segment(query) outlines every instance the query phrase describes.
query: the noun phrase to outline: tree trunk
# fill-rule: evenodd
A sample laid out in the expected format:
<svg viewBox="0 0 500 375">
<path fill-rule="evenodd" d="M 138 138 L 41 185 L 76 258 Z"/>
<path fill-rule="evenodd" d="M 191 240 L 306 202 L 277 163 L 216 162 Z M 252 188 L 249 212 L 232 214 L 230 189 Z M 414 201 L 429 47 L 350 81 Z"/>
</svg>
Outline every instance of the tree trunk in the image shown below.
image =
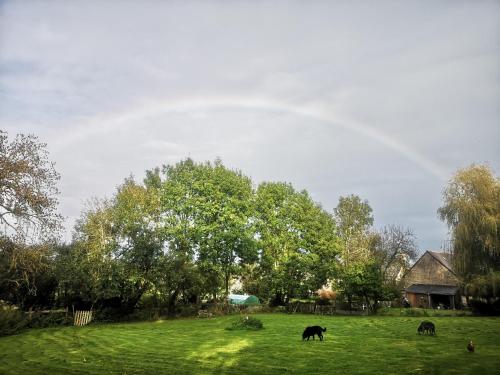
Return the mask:
<svg viewBox="0 0 500 375">
<path fill-rule="evenodd" d="M 225 295 L 228 296 L 229 294 L 229 282 L 230 276 L 227 272 L 225 275 Z"/>
<path fill-rule="evenodd" d="M 173 317 L 175 316 L 176 300 L 179 293 L 179 292 L 180 291 L 176 290 L 169 296 L 168 303 L 168 316 Z"/>
</svg>

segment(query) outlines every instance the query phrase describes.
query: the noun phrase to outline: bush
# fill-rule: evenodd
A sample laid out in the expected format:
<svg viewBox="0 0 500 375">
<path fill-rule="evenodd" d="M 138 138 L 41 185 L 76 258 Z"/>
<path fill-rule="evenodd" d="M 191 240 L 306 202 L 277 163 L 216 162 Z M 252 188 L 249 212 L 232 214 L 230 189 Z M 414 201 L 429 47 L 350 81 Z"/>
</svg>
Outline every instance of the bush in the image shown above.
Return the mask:
<svg viewBox="0 0 500 375">
<path fill-rule="evenodd" d="M 34 311 L 30 313 L 24 312 L 18 309 L 16 306 L 0 303 L 0 336 L 12 335 L 18 333 L 27 328 L 42 328 L 61 325 L 68 325 L 72 323 L 72 318 L 66 316 L 66 312 L 48 312 Z"/>
<path fill-rule="evenodd" d="M 328 305 L 333 303 L 337 297 L 337 292 L 336 292 L 331 289 L 327 289 L 323 288 L 318 290 L 317 289 L 316 293 L 318 296 L 317 303 L 321 305 Z"/>
<path fill-rule="evenodd" d="M 24 318 L 27 322 L 27 328 L 43 328 L 55 326 L 67 325 L 71 325 L 73 322 L 73 318 L 69 316 L 66 316 L 66 312 L 47 312 L 45 313 L 38 311 L 32 313 L 31 320 L 29 317 L 29 313 L 24 313 Z"/>
<path fill-rule="evenodd" d="M 109 307 L 94 311 L 93 320 L 95 322 L 103 323 L 118 322 L 127 322 L 150 321 L 154 321 L 159 319 L 163 316 L 168 316 L 168 310 L 159 308 L 138 308 L 133 310 L 132 312 L 124 313 L 122 309 L 118 308 L 111 308 Z"/>
<path fill-rule="evenodd" d="M 477 315 L 496 316 L 500 315 L 500 299 L 499 299 L 492 303 L 487 302 L 483 300 L 479 300 L 475 299 L 470 301 L 469 302 L 470 307 L 471 306 L 473 313 Z"/>
<path fill-rule="evenodd" d="M 226 328 L 229 330 L 259 330 L 263 328 L 263 324 L 262 321 L 256 318 L 248 316 L 244 316 L 246 317 L 241 317 L 237 320 L 232 323 L 230 327 Z"/>
<path fill-rule="evenodd" d="M 178 310 L 176 315 L 182 317 L 193 317 L 197 316 L 199 310 L 197 305 L 182 305 L 178 307 Z"/>
<path fill-rule="evenodd" d="M 0 309 L 0 336 L 12 335 L 19 332 L 23 329 L 27 327 L 28 321 L 24 317 L 22 312 L 14 308 L 6 307 Z"/>
<path fill-rule="evenodd" d="M 437 317 L 441 316 L 443 317 L 448 316 L 452 317 L 463 316 L 467 316 L 471 315 L 471 311 L 465 309 L 459 310 L 444 310 L 432 309 L 410 308 L 395 308 L 385 307 L 381 308 L 377 311 L 377 315 L 382 316 L 401 316 L 424 317 Z"/>
<path fill-rule="evenodd" d="M 416 308 L 405 308 L 404 310 L 404 314 L 407 316 L 423 316 L 428 317 L 429 315 L 429 314 L 426 309 Z"/>
</svg>

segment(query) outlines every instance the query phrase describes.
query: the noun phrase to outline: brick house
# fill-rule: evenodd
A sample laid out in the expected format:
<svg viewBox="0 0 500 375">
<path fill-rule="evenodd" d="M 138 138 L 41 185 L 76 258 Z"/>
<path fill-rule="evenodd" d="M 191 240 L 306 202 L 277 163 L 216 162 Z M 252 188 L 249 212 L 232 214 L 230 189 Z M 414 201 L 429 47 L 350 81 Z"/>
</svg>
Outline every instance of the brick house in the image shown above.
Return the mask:
<svg viewBox="0 0 500 375">
<path fill-rule="evenodd" d="M 412 307 L 435 308 L 441 307 L 446 308 L 453 308 L 458 307 L 460 302 L 459 287 L 459 281 L 452 268 L 449 254 L 430 251 L 426 251 L 415 263 L 405 275 L 403 278 L 405 296 Z"/>
</svg>

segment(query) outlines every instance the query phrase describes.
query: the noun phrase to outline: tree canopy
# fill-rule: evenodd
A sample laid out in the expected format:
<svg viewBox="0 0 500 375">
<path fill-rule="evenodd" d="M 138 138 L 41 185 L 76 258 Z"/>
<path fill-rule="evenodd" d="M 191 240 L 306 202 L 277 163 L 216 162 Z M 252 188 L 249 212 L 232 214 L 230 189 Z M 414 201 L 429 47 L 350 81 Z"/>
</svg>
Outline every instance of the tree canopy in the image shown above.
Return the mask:
<svg viewBox="0 0 500 375">
<path fill-rule="evenodd" d="M 57 183 L 60 175 L 54 170 L 54 165 L 49 159 L 46 144 L 39 142 L 36 136 L 19 134 L 10 140 L 6 132 L 0 130 L 0 298 L 12 299 L 22 306 L 29 296 L 33 297 L 37 292 L 37 281 L 43 279 L 43 273 L 49 269 L 50 248 L 48 243 L 58 238 L 61 220 L 61 216 L 57 212 L 58 196 Z"/>
<path fill-rule="evenodd" d="M 484 275 L 491 271 L 500 270 L 500 181 L 489 167 L 482 165 L 472 165 L 458 171 L 449 182 L 443 193 L 443 206 L 439 208 L 438 213 L 441 219 L 447 223 L 451 233 L 453 248 L 453 260 L 456 271 L 466 282 L 476 275 Z"/>
<path fill-rule="evenodd" d="M 334 209 L 334 216 L 337 227 L 338 235 L 343 245 L 341 257 L 345 265 L 349 264 L 353 262 L 360 262 L 365 263 L 369 261 L 371 257 L 369 246 L 370 242 L 370 229 L 373 223 L 372 209 L 367 201 L 362 199 L 356 195 L 350 195 L 346 197 L 340 197 L 338 204 Z"/>
<path fill-rule="evenodd" d="M 179 302 L 219 301 L 229 294 L 232 282 L 237 281 L 243 292 L 254 294 L 273 304 L 285 304 L 293 298 L 309 298 L 326 285 L 335 286 L 338 296 L 373 306 L 383 297 L 385 280 L 414 256 L 415 248 L 411 232 L 390 226 L 380 233 L 374 232 L 372 210 L 368 202 L 355 195 L 340 198 L 332 215 L 313 200 L 306 190 L 298 191 L 288 182 L 263 182 L 256 187 L 241 171 L 228 168 L 220 160 L 198 163 L 190 159 L 146 171 L 144 179 L 125 178 L 109 199 L 94 198 L 88 202 L 76 224 L 72 243 L 48 246 L 44 234 L 56 231 L 60 218 L 56 212 L 58 175 L 49 161 L 45 147 L 32 136 L 18 136 L 9 146 L 6 135 L 2 133 L 0 168 L 0 220 L 10 230 L 0 237 L 0 297 L 25 307 L 36 302 L 33 297 L 37 284 L 45 289 L 38 300 L 79 308 L 111 308 L 126 314 L 142 304 L 167 307 L 168 314 L 176 314 Z M 18 239 L 26 240 L 36 227 L 38 242 L 20 247 Z"/>
<path fill-rule="evenodd" d="M 201 269 L 212 276 L 206 281 L 211 283 L 215 293 L 222 284 L 226 295 L 229 291 L 229 283 L 232 276 L 238 273 L 239 264 L 255 257 L 255 251 L 252 222 L 253 210 L 253 192 L 251 180 L 240 172 L 231 170 L 225 167 L 220 160 L 198 164 L 194 163 L 191 158 L 171 166 L 164 166 L 161 178 L 161 207 L 165 232 L 174 249 L 180 250 L 190 256 L 195 257 Z"/>
<path fill-rule="evenodd" d="M 6 132 L 0 130 L 0 223 L 11 230 L 1 229 L 3 236 L 8 236 L 20 243 L 29 240 L 34 241 L 43 236 L 52 236 L 58 232 L 61 218 L 57 212 L 58 196 L 57 182 L 60 177 L 54 168 L 54 164 L 49 161 L 46 144 L 39 142 L 36 136 L 19 134 L 10 142 Z"/>
<path fill-rule="evenodd" d="M 259 254 L 259 260 L 257 270 L 253 268 L 254 282 L 257 275 L 260 281 L 254 287 L 260 284 L 261 294 L 265 288 L 268 297 L 272 297 L 277 303 L 297 295 L 305 295 L 320 288 L 325 284 L 335 271 L 336 259 L 339 249 L 334 220 L 331 216 L 312 200 L 306 191 L 297 192 L 289 183 L 266 183 L 259 185 L 256 194 L 256 234 L 258 238 Z"/>
</svg>

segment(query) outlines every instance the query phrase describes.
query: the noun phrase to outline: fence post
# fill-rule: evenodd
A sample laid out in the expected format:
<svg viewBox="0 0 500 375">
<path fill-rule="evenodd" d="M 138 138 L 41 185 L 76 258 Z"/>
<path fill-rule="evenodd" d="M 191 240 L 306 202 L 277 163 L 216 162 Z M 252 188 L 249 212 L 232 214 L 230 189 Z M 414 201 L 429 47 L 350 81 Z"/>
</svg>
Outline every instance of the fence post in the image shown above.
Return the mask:
<svg viewBox="0 0 500 375">
<path fill-rule="evenodd" d="M 81 311 L 77 310 L 74 315 L 74 325 L 77 326 L 81 326 L 89 324 L 92 320 L 93 312 L 92 310 L 86 311 Z"/>
</svg>

